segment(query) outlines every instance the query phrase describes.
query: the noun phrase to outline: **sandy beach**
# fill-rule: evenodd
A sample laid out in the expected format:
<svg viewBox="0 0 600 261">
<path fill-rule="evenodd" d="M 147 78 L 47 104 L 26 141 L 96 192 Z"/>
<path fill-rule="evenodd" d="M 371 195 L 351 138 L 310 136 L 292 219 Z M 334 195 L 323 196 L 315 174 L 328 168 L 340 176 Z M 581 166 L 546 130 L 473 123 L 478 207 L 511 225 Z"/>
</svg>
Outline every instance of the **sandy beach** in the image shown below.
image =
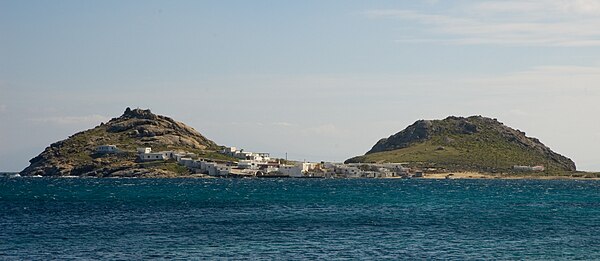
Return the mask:
<svg viewBox="0 0 600 261">
<path fill-rule="evenodd" d="M 526 179 L 549 180 L 569 179 L 580 180 L 600 180 L 600 178 L 594 177 L 587 177 L 583 175 L 577 176 L 569 176 L 565 175 L 561 176 L 556 175 L 554 176 L 532 175 L 506 175 L 486 173 L 476 172 L 451 172 L 447 173 L 430 173 L 424 174 L 423 178 L 428 179 Z"/>
</svg>

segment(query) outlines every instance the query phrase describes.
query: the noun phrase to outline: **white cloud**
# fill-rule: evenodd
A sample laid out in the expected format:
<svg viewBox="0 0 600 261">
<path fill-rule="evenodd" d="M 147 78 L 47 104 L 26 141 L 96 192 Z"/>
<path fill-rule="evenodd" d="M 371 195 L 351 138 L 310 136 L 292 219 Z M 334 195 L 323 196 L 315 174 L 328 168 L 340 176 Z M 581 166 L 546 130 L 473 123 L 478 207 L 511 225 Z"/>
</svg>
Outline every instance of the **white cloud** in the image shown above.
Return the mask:
<svg viewBox="0 0 600 261">
<path fill-rule="evenodd" d="M 77 116 L 57 116 L 38 118 L 34 118 L 30 119 L 31 122 L 38 123 L 48 124 L 65 125 L 84 125 L 99 124 L 107 121 L 111 119 L 105 116 L 99 115 L 93 114 L 95 115 Z"/>
<path fill-rule="evenodd" d="M 468 10 L 479 12 L 483 14 L 490 14 L 490 13 L 533 18 L 537 19 L 541 17 L 551 18 L 558 15 L 562 17 L 567 16 L 594 16 L 600 14 L 600 1 L 596 0 L 517 0 L 499 1 L 494 1 L 478 2 L 467 7 Z M 526 15 L 528 13 L 531 15 Z"/>
<path fill-rule="evenodd" d="M 3 104 L 0 104 L 0 113 L 3 113 L 7 111 L 7 105 Z"/>
<path fill-rule="evenodd" d="M 491 90 L 501 91 L 505 93 L 526 94 L 530 95 L 554 97 L 565 97 L 576 96 L 589 97 L 593 95 L 600 96 L 600 90 L 596 87 L 600 85 L 600 67 L 572 66 L 538 66 L 525 71 L 515 72 L 504 75 L 484 76 L 474 77 L 465 81 L 466 84 L 483 92 L 487 92 Z"/>
<path fill-rule="evenodd" d="M 395 9 L 371 10 L 366 12 L 367 16 L 373 18 L 389 18 L 413 21 L 422 25 L 426 28 L 426 34 L 405 37 L 395 40 L 402 43 L 429 42 L 435 42 L 449 44 L 463 44 L 467 45 L 480 44 L 547 46 L 600 46 L 600 17 L 600 1 L 584 0 L 573 1 L 539 0 L 523 0 L 521 1 L 493 1 L 479 2 L 458 6 L 442 13 L 427 13 L 410 10 Z"/>
<path fill-rule="evenodd" d="M 285 127 L 291 127 L 295 126 L 294 124 L 287 122 L 275 122 L 271 124 L 272 126 Z"/>
<path fill-rule="evenodd" d="M 562 1 L 556 1 L 562 9 L 563 11 L 589 15 L 596 15 L 600 14 L 600 1 L 594 0 L 570 0 L 566 1 L 564 0 Z"/>
</svg>

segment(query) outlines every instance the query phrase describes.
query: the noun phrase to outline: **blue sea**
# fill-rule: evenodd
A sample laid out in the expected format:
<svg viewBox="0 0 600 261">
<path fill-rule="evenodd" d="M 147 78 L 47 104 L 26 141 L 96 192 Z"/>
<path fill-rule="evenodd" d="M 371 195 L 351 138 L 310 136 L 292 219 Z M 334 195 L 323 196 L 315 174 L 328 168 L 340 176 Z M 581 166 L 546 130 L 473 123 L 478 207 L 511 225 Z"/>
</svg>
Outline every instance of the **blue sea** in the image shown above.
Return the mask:
<svg viewBox="0 0 600 261">
<path fill-rule="evenodd" d="M 0 182 L 0 260 L 95 259 L 275 259 L 279 260 L 298 259 L 451 259 L 455 260 L 482 259 L 525 259 L 529 260 L 600 259 L 600 181 L 483 180 L 365 179 L 340 180 L 330 179 L 114 179 L 2 178 Z"/>
</svg>

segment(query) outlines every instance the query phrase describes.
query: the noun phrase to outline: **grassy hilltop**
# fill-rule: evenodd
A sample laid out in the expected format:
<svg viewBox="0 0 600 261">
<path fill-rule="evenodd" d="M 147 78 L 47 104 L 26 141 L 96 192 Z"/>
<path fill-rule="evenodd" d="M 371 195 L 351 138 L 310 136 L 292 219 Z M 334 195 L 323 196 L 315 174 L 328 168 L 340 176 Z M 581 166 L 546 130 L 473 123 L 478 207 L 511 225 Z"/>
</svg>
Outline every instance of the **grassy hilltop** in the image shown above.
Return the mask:
<svg viewBox="0 0 600 261">
<path fill-rule="evenodd" d="M 476 171 L 494 173 L 502 172 L 507 173 L 513 172 L 512 168 L 516 165 L 524 165 L 528 166 L 543 165 L 546 169 L 545 173 L 555 173 L 572 172 L 576 170 L 575 163 L 568 158 L 554 152 L 537 139 L 528 137 L 522 132 L 506 126 L 497 120 L 479 116 L 474 116 L 466 118 L 452 116 L 442 120 L 420 120 L 403 130 L 387 138 L 382 139 L 374 145 L 372 149 L 362 156 L 358 156 L 347 160 L 346 163 L 360 163 L 403 162 L 415 167 L 427 167 L 445 169 L 451 171 Z"/>
</svg>

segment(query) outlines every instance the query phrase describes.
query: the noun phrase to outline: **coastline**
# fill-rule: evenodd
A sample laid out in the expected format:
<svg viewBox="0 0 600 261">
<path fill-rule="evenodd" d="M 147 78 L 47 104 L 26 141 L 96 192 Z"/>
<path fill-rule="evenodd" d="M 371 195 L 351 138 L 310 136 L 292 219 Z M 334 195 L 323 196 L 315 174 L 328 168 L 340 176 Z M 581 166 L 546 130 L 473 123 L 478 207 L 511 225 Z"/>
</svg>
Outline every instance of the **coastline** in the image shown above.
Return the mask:
<svg viewBox="0 0 600 261">
<path fill-rule="evenodd" d="M 498 174 L 479 172 L 447 172 L 443 173 L 427 173 L 423 174 L 423 177 L 414 177 L 410 179 L 434 179 L 438 180 L 445 179 L 488 179 L 511 180 L 600 180 L 596 173 L 577 172 L 569 175 L 514 175 Z M 27 176 L 11 177 L 7 175 L 0 177 L 13 178 L 61 178 L 65 179 L 70 178 L 79 178 L 122 179 L 138 179 L 136 178 L 145 179 L 220 179 L 262 179 L 265 177 L 244 177 L 240 176 L 224 177 L 217 177 L 204 174 L 193 174 L 189 175 L 176 176 L 166 175 L 162 176 L 160 175 L 138 176 L 117 176 L 105 177 L 83 176 Z M 364 179 L 406 179 L 403 177 L 386 177 L 384 178 L 361 178 Z M 291 179 L 312 179 L 307 177 L 278 177 L 276 178 Z M 317 178 L 320 179 L 346 179 L 344 178 Z M 596 177 L 588 176 L 584 176 L 587 174 L 592 175 L 596 175 Z M 576 177 L 572 174 L 577 174 Z"/>
<path fill-rule="evenodd" d="M 600 180 L 600 178 L 598 177 L 585 176 L 586 174 L 595 175 L 595 173 L 576 172 L 570 175 L 513 175 L 497 174 L 478 172 L 449 172 L 445 173 L 427 173 L 421 178 L 428 179 L 494 179 L 513 180 L 520 179 L 543 180 Z M 577 176 L 572 175 L 577 173 Z"/>
</svg>

